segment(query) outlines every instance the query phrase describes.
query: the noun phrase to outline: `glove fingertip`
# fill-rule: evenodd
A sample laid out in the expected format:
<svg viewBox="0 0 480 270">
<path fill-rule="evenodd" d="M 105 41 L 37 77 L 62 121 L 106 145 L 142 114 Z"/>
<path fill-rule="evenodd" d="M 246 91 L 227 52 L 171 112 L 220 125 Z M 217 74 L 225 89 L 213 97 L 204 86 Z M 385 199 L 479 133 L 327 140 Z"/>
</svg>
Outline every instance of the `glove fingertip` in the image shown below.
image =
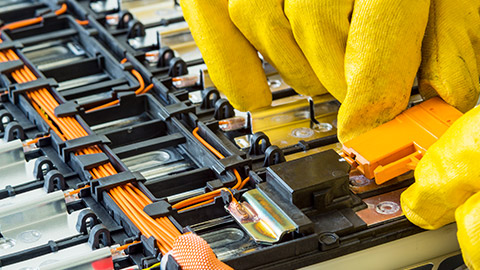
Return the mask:
<svg viewBox="0 0 480 270">
<path fill-rule="evenodd" d="M 433 191 L 415 183 L 402 193 L 400 199 L 402 210 L 409 221 L 424 229 L 431 230 L 437 229 L 447 224 L 454 222 L 454 210 L 450 209 L 444 204 L 434 202 L 439 199 L 431 192 Z"/>
<path fill-rule="evenodd" d="M 478 192 L 471 197 L 461 206 L 456 210 L 455 215 L 458 229 L 457 236 L 462 252 L 464 260 L 469 269 L 480 269 L 480 192 Z"/>
<path fill-rule="evenodd" d="M 403 213 L 407 218 L 409 221 L 418 226 L 425 229 L 429 229 L 430 230 L 435 229 L 435 227 L 428 223 L 426 220 L 416 213 L 415 208 L 415 203 L 417 200 L 416 195 L 415 188 L 412 184 L 412 186 L 401 194 L 400 203 L 401 201 L 401 206 Z"/>
</svg>

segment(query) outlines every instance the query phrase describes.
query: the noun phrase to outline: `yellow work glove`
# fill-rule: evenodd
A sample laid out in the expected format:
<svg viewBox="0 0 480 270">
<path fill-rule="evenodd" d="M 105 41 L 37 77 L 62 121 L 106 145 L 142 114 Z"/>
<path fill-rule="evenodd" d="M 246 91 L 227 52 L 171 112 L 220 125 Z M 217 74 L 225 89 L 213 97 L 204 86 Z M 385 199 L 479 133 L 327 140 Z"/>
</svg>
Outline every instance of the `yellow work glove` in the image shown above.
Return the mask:
<svg viewBox="0 0 480 270">
<path fill-rule="evenodd" d="M 338 116 L 339 137 L 341 141 L 347 141 L 393 118 L 406 108 L 413 82 L 421 62 L 420 81 L 421 92 L 430 97 L 437 95 L 464 112 L 473 107 L 478 96 L 478 60 L 474 53 L 480 51 L 480 36 L 479 0 L 346 0 L 342 1 L 320 0 L 182 0 L 181 5 L 185 16 L 206 63 L 213 81 L 219 90 L 225 93 L 234 107 L 240 110 L 250 110 L 270 105 L 271 95 L 257 51 L 280 72 L 285 81 L 301 94 L 312 96 L 329 92 L 343 103 Z"/>
<path fill-rule="evenodd" d="M 419 163 L 415 171 L 415 183 L 404 192 L 401 197 L 402 208 L 407 218 L 415 224 L 426 229 L 436 229 L 444 225 L 456 221 L 458 229 L 457 237 L 467 266 L 471 269 L 480 269 L 480 125 L 480 107 L 476 107 L 456 121 L 438 141 L 430 147 L 426 154 Z"/>
</svg>

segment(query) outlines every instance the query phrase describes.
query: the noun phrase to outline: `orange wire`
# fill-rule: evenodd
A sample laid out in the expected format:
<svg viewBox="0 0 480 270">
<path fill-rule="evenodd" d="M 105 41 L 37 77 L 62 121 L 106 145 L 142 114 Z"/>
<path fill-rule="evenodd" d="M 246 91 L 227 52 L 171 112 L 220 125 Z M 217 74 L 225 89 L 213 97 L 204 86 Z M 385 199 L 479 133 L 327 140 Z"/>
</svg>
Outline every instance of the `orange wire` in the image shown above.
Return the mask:
<svg viewBox="0 0 480 270">
<path fill-rule="evenodd" d="M 156 56 L 159 54 L 157 53 L 147 53 L 149 52 L 145 53 L 145 56 Z"/>
<path fill-rule="evenodd" d="M 0 30 L 12 30 L 25 27 L 28 26 L 39 23 L 43 21 L 43 17 L 41 15 L 40 17 L 32 18 L 19 21 L 7 24 L 0 28 Z M 67 6 L 64 2 L 64 4 L 62 4 L 61 8 L 55 11 L 55 15 L 59 16 L 67 11 Z"/>
<path fill-rule="evenodd" d="M 135 91 L 143 91 L 144 87 L 145 89 L 145 84 L 143 78 L 139 72 L 137 70 L 133 69 L 131 72 L 136 78 L 138 81 L 140 85 L 140 87 Z"/>
<path fill-rule="evenodd" d="M 70 196 L 76 194 L 77 194 L 83 189 L 88 188 L 91 186 L 89 185 L 85 185 L 85 186 L 74 190 L 69 192 L 64 195 L 66 196 Z"/>
<path fill-rule="evenodd" d="M 33 18 L 19 21 L 7 24 L 0 28 L 0 30 L 12 30 L 39 23 L 43 21 L 43 17 L 36 17 L 38 18 Z"/>
<path fill-rule="evenodd" d="M 184 208 L 183 208 L 177 212 L 180 212 L 178 213 L 183 212 L 187 210 L 196 208 L 200 206 L 208 204 L 214 202 L 214 199 L 211 199 L 204 201 Z"/>
<path fill-rule="evenodd" d="M 119 104 L 119 100 L 115 100 L 113 101 L 112 101 L 102 105 L 100 105 L 91 109 L 87 110 L 86 113 L 90 113 L 101 109 L 111 107 L 111 106 Z"/>
<path fill-rule="evenodd" d="M 149 238 L 152 234 L 155 237 L 159 245 L 158 245 L 161 250 L 168 250 L 164 246 L 168 245 L 163 241 L 163 238 L 152 228 L 145 224 L 148 223 L 148 219 L 144 219 L 142 216 L 138 216 L 139 212 L 141 214 L 140 209 L 133 207 L 129 202 L 122 192 L 122 187 L 118 187 L 111 190 L 115 197 L 118 201 L 123 207 L 122 209 L 125 213 L 129 212 L 130 216 L 129 217 L 139 228 L 143 228 L 144 231 L 149 233 L 145 235 Z M 134 214 L 135 211 L 137 215 Z"/>
<path fill-rule="evenodd" d="M 245 185 L 246 184 L 247 184 L 250 179 L 250 177 L 247 177 L 247 178 L 243 180 L 241 184 L 238 188 L 238 189 L 242 189 Z"/>
<path fill-rule="evenodd" d="M 145 84 L 143 78 L 138 71 L 134 70 L 131 70 L 132 74 L 136 77 L 139 82 L 140 86 L 139 87 L 135 92 L 136 95 L 144 94 L 145 93 L 152 89 L 154 85 L 150 84 L 149 86 L 145 87 Z M 87 110 L 86 109 L 86 113 L 90 113 L 101 109 L 110 107 L 119 104 L 119 99 L 112 101 Z M 127 59 L 125 57 L 122 61 Z"/>
<path fill-rule="evenodd" d="M 154 233 L 152 229 L 150 228 L 134 213 L 136 210 L 132 208 L 128 204 L 127 202 L 119 192 L 118 194 L 118 190 L 121 187 L 117 187 L 112 189 L 108 192 L 110 193 L 112 198 L 117 205 L 119 205 L 122 210 L 127 216 L 141 231 L 147 238 L 151 237 Z M 162 253 L 165 254 L 168 252 L 163 246 L 161 243 L 158 243 L 158 246 Z M 157 242 L 159 241 L 157 238 Z"/>
<path fill-rule="evenodd" d="M 199 129 L 198 127 L 194 129 L 192 133 L 197 140 L 198 140 L 209 150 L 220 159 L 222 159 L 226 157 L 222 154 L 207 142 L 198 134 Z"/>
<path fill-rule="evenodd" d="M 135 224 L 146 237 L 152 236 L 156 239 L 158 247 L 164 255 L 173 247 L 173 241 L 181 234 L 167 217 L 154 219 L 147 215 L 143 210 L 144 207 L 152 202 L 150 199 L 133 185 L 126 185 L 111 189 L 108 193 L 114 201 L 134 224 Z M 59 117 L 55 116 L 54 111 L 59 104 L 49 91 L 44 88 L 26 93 L 32 105 L 53 131 L 63 140 L 69 140 L 89 135 L 86 131 L 74 117 Z M 13 71 L 11 75 L 17 83 L 23 83 L 36 80 L 36 76 L 25 64 L 21 69 Z M 117 173 L 111 162 L 89 170 L 94 179 L 96 179 L 112 175 Z M 145 93 L 151 89 L 153 85 L 146 87 L 140 73 L 134 70 L 132 74 L 139 80 L 140 86 L 135 93 Z M 5 53 L 0 51 L 0 61 L 4 62 L 7 61 L 18 60 L 19 58 L 11 49 Z M 75 155 L 80 155 L 98 153 L 102 152 L 99 146 L 93 146 L 78 151 Z M 29 24 L 33 21 L 22 21 L 15 24 L 10 24 L 8 29 L 18 28 Z M 66 5 L 62 5 L 62 9 L 58 10 L 55 14 L 60 15 L 66 11 Z M 81 189 L 89 187 L 88 186 L 72 191 L 65 195 L 72 195 L 78 193 Z M 29 144 L 35 143 L 33 139 Z"/>
<path fill-rule="evenodd" d="M 67 11 L 67 6 L 64 2 L 59 10 L 55 11 L 55 15 L 59 16 L 60 15 L 61 15 Z"/>
<path fill-rule="evenodd" d="M 147 205 L 142 204 L 138 199 L 138 197 L 134 196 L 132 196 L 130 202 L 133 205 L 137 206 L 138 209 L 140 209 L 140 213 L 146 220 L 151 221 L 148 219 L 151 219 L 151 217 L 143 211 L 143 208 Z M 174 238 L 175 237 L 171 235 L 166 228 L 163 228 L 154 223 L 158 229 L 159 229 L 163 236 L 169 239 L 173 244 Z M 127 185 L 126 185 L 122 188 L 124 188 L 131 194 L 133 194 L 133 190 Z M 151 220 L 152 221 L 153 221 L 153 219 Z"/>
<path fill-rule="evenodd" d="M 132 241 L 134 242 L 130 243 L 120 246 L 115 249 L 117 251 L 121 251 L 126 249 L 131 245 L 136 244 L 141 242 L 139 241 Z"/>
<path fill-rule="evenodd" d="M 220 190 L 224 189 L 229 191 L 232 196 L 232 200 L 236 201 L 231 192 L 225 188 L 221 188 L 223 189 L 216 190 L 197 196 L 184 200 L 173 205 L 172 208 L 183 211 L 187 209 L 191 209 L 199 206 L 204 205 L 212 201 L 212 199 L 220 195 Z M 198 127 L 193 130 L 192 134 L 201 143 L 216 156 L 221 159 L 225 158 L 223 154 L 222 154 L 216 149 L 207 142 L 198 134 L 199 129 Z M 251 179 L 248 177 L 244 180 L 242 180 L 240 175 L 236 169 L 234 169 L 233 172 L 238 182 L 231 189 L 240 189 Z"/>
<path fill-rule="evenodd" d="M 151 84 L 149 85 L 142 90 L 140 91 L 137 89 L 135 92 L 136 95 L 144 94 L 151 90 L 154 86 L 155 85 Z"/>
<path fill-rule="evenodd" d="M 222 154 L 207 142 L 198 134 L 199 129 L 198 127 L 194 129 L 192 133 L 196 139 L 200 141 L 203 145 L 215 155 L 219 158 L 221 159 L 225 158 L 223 154 Z M 237 182 L 233 189 L 237 189 L 241 184 L 242 180 L 240 175 L 236 169 L 233 169 L 233 172 L 237 180 Z"/>
<path fill-rule="evenodd" d="M 26 142 L 28 143 L 23 144 L 26 146 L 37 143 L 39 140 L 45 138 L 50 137 L 50 135 L 45 135 L 47 136 L 44 136 L 32 139 L 33 140 Z"/>
<path fill-rule="evenodd" d="M 89 24 L 89 21 L 87 20 L 82 20 L 84 21 L 76 19 L 76 22 L 80 25 L 84 26 Z"/>
</svg>

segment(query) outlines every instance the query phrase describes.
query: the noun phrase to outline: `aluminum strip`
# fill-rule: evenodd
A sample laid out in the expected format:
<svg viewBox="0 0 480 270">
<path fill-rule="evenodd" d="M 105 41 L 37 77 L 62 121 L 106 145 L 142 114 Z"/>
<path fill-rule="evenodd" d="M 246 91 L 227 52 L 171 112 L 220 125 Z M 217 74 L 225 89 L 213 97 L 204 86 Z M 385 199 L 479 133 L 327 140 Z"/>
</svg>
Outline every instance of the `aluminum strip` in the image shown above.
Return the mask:
<svg viewBox="0 0 480 270">
<path fill-rule="evenodd" d="M 0 201 L 0 231 L 3 236 L 0 240 L 0 256 L 6 255 L 23 250 L 48 243 L 51 239 L 54 241 L 74 236 L 79 234 L 75 227 L 80 210 L 69 215 L 67 211 L 64 194 L 62 191 L 58 191 L 46 194 L 43 189 L 37 189 L 32 191 L 8 198 Z"/>
<path fill-rule="evenodd" d="M 35 159 L 28 162 L 25 161 L 23 144 L 21 140 L 17 140 L 9 142 L 5 142 L 2 140 L 0 140 L 0 189 L 3 189 L 5 186 L 10 185 L 14 186 L 17 185 L 35 180 L 33 176 L 33 168 L 35 164 Z"/>
<path fill-rule="evenodd" d="M 3 267 L 2 270 L 35 269 L 43 270 L 52 269 L 60 270 L 61 269 L 74 269 L 81 270 L 100 269 L 98 268 L 94 268 L 96 262 L 106 261 L 111 260 L 111 253 L 108 247 L 103 248 L 92 251 L 88 244 L 82 244 L 76 246 L 61 250 L 60 251 L 20 262 L 15 264 Z M 100 268 L 103 269 L 110 269 L 108 268 Z"/>
</svg>

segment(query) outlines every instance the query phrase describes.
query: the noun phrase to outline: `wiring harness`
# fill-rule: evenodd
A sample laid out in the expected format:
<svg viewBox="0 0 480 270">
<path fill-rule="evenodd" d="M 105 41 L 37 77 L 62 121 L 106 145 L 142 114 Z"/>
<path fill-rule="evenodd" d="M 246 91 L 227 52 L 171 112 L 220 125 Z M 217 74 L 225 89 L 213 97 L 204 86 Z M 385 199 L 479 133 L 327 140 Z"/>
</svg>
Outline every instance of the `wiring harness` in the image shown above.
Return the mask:
<svg viewBox="0 0 480 270">
<path fill-rule="evenodd" d="M 230 269 L 228 266 L 218 261 L 207 243 L 201 238 L 190 233 L 183 235 L 167 217 L 153 218 L 143 211 L 144 207 L 153 202 L 132 183 L 114 187 L 108 191 L 109 196 L 135 225 L 146 238 L 153 236 L 162 255 L 172 254 L 184 269 L 198 269 L 203 265 L 215 265 L 215 269 Z M 57 117 L 54 112 L 59 103 L 50 90 L 46 88 L 26 92 L 26 96 L 35 110 L 62 141 L 66 141 L 88 136 L 89 134 L 75 117 L 71 116 Z M 236 201 L 231 190 L 227 188 L 221 188 L 177 203 L 172 206 L 176 211 L 184 211 L 214 202 L 215 197 L 220 196 L 222 191 L 229 192 L 234 202 Z M 20 68 L 13 71 L 10 75 L 16 83 L 21 84 L 37 80 L 39 76 L 32 71 L 28 66 L 24 65 Z M 117 169 L 110 162 L 88 170 L 94 180 L 114 175 L 118 173 Z M 12 30 L 40 23 L 44 20 L 42 16 L 8 24 L 0 28 L 0 30 Z M 134 69 L 130 72 L 138 80 L 140 87 L 135 91 L 136 95 L 144 94 L 153 88 L 153 84 L 146 86 L 144 80 L 139 72 Z M 207 149 L 220 159 L 226 158 L 221 153 L 209 144 L 198 134 L 199 128 L 195 128 L 193 134 Z M 0 51 L 0 62 L 21 60 L 13 49 Z M 95 145 L 77 151 L 74 155 L 85 155 L 103 153 L 101 146 Z M 234 168 L 233 172 L 237 180 L 235 185 L 230 189 L 238 190 L 244 187 L 250 178 L 242 179 L 239 172 Z M 85 111 L 88 113 L 119 104 L 119 100 L 115 100 Z M 53 12 L 57 17 L 67 12 L 67 4 L 62 4 L 61 8 Z M 90 187 L 86 185 L 81 188 L 67 193 L 66 196 L 79 193 L 81 189 Z M 32 144 L 38 142 L 40 138 L 36 138 L 25 144 Z M 88 21 L 76 21 L 81 25 L 88 25 Z M 190 257 L 198 251 L 203 251 L 195 258 Z M 121 64 L 127 63 L 127 59 L 122 59 Z M 120 247 L 124 250 L 128 245 Z M 0 43 L 4 42 L 0 38 Z"/>
</svg>

